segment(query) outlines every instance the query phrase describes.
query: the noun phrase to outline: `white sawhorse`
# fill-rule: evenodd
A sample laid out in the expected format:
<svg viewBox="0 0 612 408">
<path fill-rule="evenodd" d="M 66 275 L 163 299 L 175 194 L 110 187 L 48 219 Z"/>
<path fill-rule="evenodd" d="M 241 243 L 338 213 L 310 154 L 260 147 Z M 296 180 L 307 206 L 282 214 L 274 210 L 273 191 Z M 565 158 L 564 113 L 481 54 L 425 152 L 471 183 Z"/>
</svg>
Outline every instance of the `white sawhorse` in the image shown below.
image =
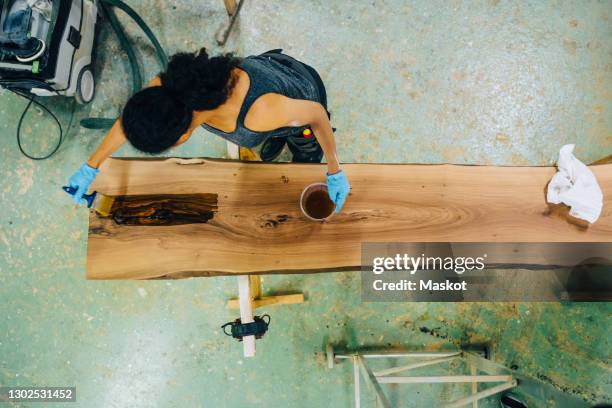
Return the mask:
<svg viewBox="0 0 612 408">
<path fill-rule="evenodd" d="M 382 386 L 386 384 L 425 384 L 458 383 L 471 384 L 471 393 L 463 397 L 442 405 L 446 408 L 464 407 L 470 405 L 474 408 L 478 408 L 478 401 L 517 387 L 521 394 L 525 395 L 542 404 L 537 406 L 552 406 L 561 408 L 586 408 L 590 406 L 583 401 L 556 388 L 549 384 L 493 362 L 481 353 L 460 350 L 447 352 L 441 351 L 398 351 L 382 349 L 378 351 L 370 349 L 366 350 L 342 351 L 335 350 L 329 343 L 325 350 L 329 369 L 345 359 L 353 362 L 354 382 L 354 403 L 356 408 L 361 407 L 361 379 L 363 379 L 368 389 L 372 391 L 380 405 L 386 408 L 391 408 L 392 406 Z M 461 362 L 460 366 L 470 370 L 469 374 L 433 375 L 397 375 L 419 368 L 444 365 L 453 361 Z M 376 369 L 370 365 L 378 361 L 387 362 L 396 360 L 395 366 Z M 486 384 L 494 384 L 486 388 Z"/>
</svg>

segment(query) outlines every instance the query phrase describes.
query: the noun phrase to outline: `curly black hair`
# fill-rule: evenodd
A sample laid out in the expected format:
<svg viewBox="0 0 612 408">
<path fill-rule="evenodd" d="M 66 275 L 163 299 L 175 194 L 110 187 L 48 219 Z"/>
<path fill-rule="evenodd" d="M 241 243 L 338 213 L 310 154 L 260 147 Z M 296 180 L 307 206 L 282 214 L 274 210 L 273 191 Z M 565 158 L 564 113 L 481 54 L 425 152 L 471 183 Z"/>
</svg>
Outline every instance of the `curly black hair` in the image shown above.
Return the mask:
<svg viewBox="0 0 612 408">
<path fill-rule="evenodd" d="M 124 107 L 121 120 L 123 130 L 130 143 L 139 150 L 149 153 L 159 153 L 173 146 L 188 130 L 192 121 L 193 111 L 213 110 L 225 102 L 233 89 L 232 70 L 241 62 L 231 54 L 225 54 L 210 58 L 203 47 L 198 53 L 178 53 L 171 57 L 166 71 L 160 74 L 161 85 L 144 89 L 132 96 Z"/>
</svg>

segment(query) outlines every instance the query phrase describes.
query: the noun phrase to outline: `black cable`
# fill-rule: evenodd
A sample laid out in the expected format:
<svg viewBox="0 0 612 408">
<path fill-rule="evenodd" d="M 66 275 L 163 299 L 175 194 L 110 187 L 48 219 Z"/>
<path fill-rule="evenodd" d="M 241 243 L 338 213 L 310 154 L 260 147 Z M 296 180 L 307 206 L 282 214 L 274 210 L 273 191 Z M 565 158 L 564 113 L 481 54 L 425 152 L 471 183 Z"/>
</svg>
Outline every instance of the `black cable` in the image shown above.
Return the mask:
<svg viewBox="0 0 612 408">
<path fill-rule="evenodd" d="M 29 101 L 22 113 L 18 122 L 16 134 L 18 147 L 21 153 L 28 158 L 32 160 L 45 160 L 51 157 L 59 150 L 64 138 L 63 129 L 61 123 L 55 114 L 43 104 L 35 100 L 35 96 L 30 96 L 27 94 L 13 89 L 7 88 L 8 89 L 15 94 L 21 96 Z M 31 107 L 33 103 L 49 114 L 56 123 L 59 129 L 59 140 L 51 152 L 43 156 L 34 156 L 26 152 L 22 146 L 21 135 L 21 129 L 25 116 Z M 72 123 L 72 117 L 70 121 Z M 70 127 L 70 123 L 68 127 Z"/>
<path fill-rule="evenodd" d="M 5 79 L 0 77 L 0 87 L 5 88 L 29 101 L 21 115 L 18 123 L 16 132 L 18 148 L 23 155 L 32 160 L 45 160 L 54 155 L 59 149 L 65 137 L 61 123 L 55 114 L 43 104 L 35 100 L 36 96 L 24 90 L 27 86 L 43 88 L 56 94 L 67 89 L 55 90 L 46 82 L 35 79 Z M 50 153 L 43 156 L 33 156 L 26 152 L 22 145 L 21 136 L 21 130 L 25 116 L 33 104 L 39 107 L 49 114 L 56 123 L 59 129 L 59 140 Z M 109 6 L 117 7 L 130 16 L 143 31 L 153 44 L 162 67 L 166 67 L 168 59 L 163 49 L 151 30 L 137 13 L 121 0 L 103 0 L 100 4 L 101 8 L 106 11 L 110 22 L 129 58 L 134 78 L 134 92 L 140 90 L 142 81 L 135 54 L 130 45 L 126 35 L 120 25 L 116 16 Z M 90 118 L 82 120 L 81 125 L 92 129 L 109 128 L 115 120 L 100 118 Z M 75 112 L 76 105 L 73 101 L 73 108 L 67 130 L 71 127 Z"/>
</svg>

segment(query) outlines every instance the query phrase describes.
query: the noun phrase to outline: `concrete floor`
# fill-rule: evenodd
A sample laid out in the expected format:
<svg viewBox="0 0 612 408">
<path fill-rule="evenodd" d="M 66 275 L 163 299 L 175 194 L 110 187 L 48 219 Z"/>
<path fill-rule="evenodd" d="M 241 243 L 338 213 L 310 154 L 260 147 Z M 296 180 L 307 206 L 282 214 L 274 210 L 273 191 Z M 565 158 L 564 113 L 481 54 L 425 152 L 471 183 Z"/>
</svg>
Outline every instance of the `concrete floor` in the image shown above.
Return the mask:
<svg viewBox="0 0 612 408">
<path fill-rule="evenodd" d="M 610 339 L 612 307 L 609 303 L 592 304 L 568 303 L 360 303 L 359 273 L 347 273 L 264 277 L 264 291 L 304 291 L 307 304 L 263 309 L 272 314 L 271 330 L 259 344 L 256 359 L 242 359 L 242 346 L 222 334 L 220 325 L 238 315 L 225 309 L 224 302 L 237 294 L 236 278 L 138 282 L 87 282 L 84 278 L 88 211 L 75 207 L 59 188 L 102 139 L 103 133 L 76 127 L 82 116 L 116 116 L 129 93 L 127 62 L 106 25 L 100 35 L 97 98 L 89 107 L 76 106 L 74 123 L 61 149 L 50 161 L 34 162 L 19 156 L 14 131 L 25 101 L 0 90 L 0 195 L 3 210 L 0 215 L 0 385 L 77 385 L 78 403 L 70 407 L 176 407 L 311 406 L 348 407 L 352 404 L 351 368 L 347 363 L 328 372 L 321 353 L 326 340 L 355 347 L 365 345 L 436 349 L 451 348 L 464 343 L 490 343 L 497 361 L 547 382 L 589 402 L 610 401 Z M 350 2 L 246 0 L 240 22 L 225 49 L 248 55 L 279 47 L 319 69 L 327 85 L 340 156 L 344 162 L 392 162 L 547 165 L 555 162 L 561 144 L 575 142 L 577 156 L 588 163 L 612 152 L 612 1 L 533 1 L 517 3 L 502 1 L 360 1 Z M 167 51 L 193 50 L 204 45 L 217 52 L 213 37 L 225 18 L 221 0 L 168 2 L 157 0 L 135 0 L 129 2 L 151 24 Z M 428 386 L 406 392 L 393 389 L 393 402 L 428 408 L 468 390 L 462 387 Z M 55 127 L 36 109 L 26 119 L 24 142 L 29 151 L 41 153 L 54 143 Z M 225 142 L 203 130 L 169 156 L 225 156 Z M 147 44 L 131 23 L 128 30 L 140 39 L 149 77 L 158 70 Z M 73 105 L 60 99 L 47 100 L 67 124 Z M 118 152 L 121 156 L 140 155 L 129 147 Z M 496 406 L 494 399 L 481 406 Z"/>
</svg>

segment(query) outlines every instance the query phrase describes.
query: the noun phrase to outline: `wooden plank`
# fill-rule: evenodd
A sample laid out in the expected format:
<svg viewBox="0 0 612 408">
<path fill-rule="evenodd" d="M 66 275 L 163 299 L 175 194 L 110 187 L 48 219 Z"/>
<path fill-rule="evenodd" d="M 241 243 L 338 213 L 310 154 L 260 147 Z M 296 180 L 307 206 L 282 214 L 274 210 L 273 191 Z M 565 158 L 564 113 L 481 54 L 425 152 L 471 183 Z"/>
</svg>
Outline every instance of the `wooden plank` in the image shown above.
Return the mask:
<svg viewBox="0 0 612 408">
<path fill-rule="evenodd" d="M 113 221 L 118 225 L 147 225 L 151 226 L 205 223 L 212 219 L 217 209 L 217 194 L 180 194 L 174 195 L 168 194 L 158 195 L 143 195 L 119 196 L 114 202 L 110 211 Z"/>
<path fill-rule="evenodd" d="M 423 384 L 446 383 L 466 383 L 477 382 L 481 383 L 496 382 L 509 382 L 513 381 L 513 377 L 509 375 L 450 375 L 448 376 L 390 376 L 376 377 L 379 383 L 383 384 Z"/>
<path fill-rule="evenodd" d="M 206 223 L 153 226 L 118 226 L 113 220 L 90 213 L 87 273 L 89 279 L 143 279 L 262 273 L 305 273 L 358 269 L 361 262 L 360 242 L 612 242 L 612 165 L 591 166 L 604 193 L 604 207 L 600 219 L 593 225 L 576 225 L 568 218 L 566 209 L 545 203 L 545 187 L 556 170 L 552 167 L 502 167 L 439 165 L 349 164 L 343 166 L 352 185 L 352 191 L 342 212 L 325 223 L 310 222 L 301 214 L 298 203 L 301 191 L 308 184 L 324 180 L 325 165 L 245 162 L 204 159 L 110 159 L 104 165 L 92 188 L 104 194 L 121 196 L 148 195 L 207 194 L 217 198 L 217 209 Z"/>
<path fill-rule="evenodd" d="M 476 393 L 473 393 L 472 395 L 461 398 L 444 405 L 443 408 L 455 408 L 462 407 L 472 402 L 474 408 L 478 407 L 478 401 L 491 396 L 502 392 L 515 387 L 519 384 L 514 379 L 513 381 L 507 382 L 488 388 Z"/>
<path fill-rule="evenodd" d="M 245 275 L 238 276 L 239 288 L 239 305 L 242 324 L 254 322 L 253 311 L 252 294 L 250 288 L 250 281 L 249 276 Z M 243 353 L 245 357 L 254 357 L 256 348 L 255 345 L 255 336 L 244 336 L 242 340 L 243 344 Z"/>
<path fill-rule="evenodd" d="M 249 278 L 250 285 L 251 295 L 253 299 L 257 299 L 261 297 L 261 279 L 259 275 L 250 275 Z"/>
<path fill-rule="evenodd" d="M 477 393 L 478 395 L 478 383 L 472 381 L 471 386 L 471 395 L 474 399 Z M 472 376 L 477 374 L 477 369 L 474 365 L 470 365 L 470 373 Z M 478 401 L 476 398 L 472 403 L 472 408 L 478 408 Z"/>
<path fill-rule="evenodd" d="M 266 306 L 278 305 L 282 305 L 297 304 L 304 303 L 304 293 L 297 293 L 295 294 L 282 295 L 266 296 L 262 297 L 253 299 L 253 307 L 254 309 Z M 230 299 L 227 303 L 227 307 L 230 309 L 235 309 L 239 308 L 239 299 Z"/>
<path fill-rule="evenodd" d="M 612 163 L 612 155 L 608 155 L 608 156 L 602 158 L 598 160 L 591 163 L 591 165 L 595 165 L 608 164 Z"/>
<path fill-rule="evenodd" d="M 236 0 L 222 0 L 224 1 L 224 5 L 226 9 L 229 16 L 232 16 L 236 11 L 237 7 Z"/>
<path fill-rule="evenodd" d="M 248 148 L 243 147 L 239 147 L 239 159 L 245 161 L 261 161 L 261 159 L 259 155 L 255 150 Z"/>
<path fill-rule="evenodd" d="M 388 376 L 388 375 L 405 371 L 428 366 L 432 365 L 436 365 L 454 360 L 460 357 L 458 356 L 452 356 L 448 357 L 442 357 L 430 359 L 425 360 L 414 363 L 407 365 L 395 367 L 373 372 L 376 377 Z"/>
<path fill-rule="evenodd" d="M 371 389 L 373 389 L 376 394 L 377 398 L 377 402 L 384 408 L 390 408 L 392 406 L 383 391 L 378 378 L 374 376 L 368 365 L 365 362 L 361 355 L 357 355 L 357 361 L 362 373 L 362 375 Z"/>
<path fill-rule="evenodd" d="M 239 146 L 229 141 L 226 141 L 227 153 L 228 157 L 231 159 L 238 159 L 239 157 L 240 150 Z"/>
</svg>

